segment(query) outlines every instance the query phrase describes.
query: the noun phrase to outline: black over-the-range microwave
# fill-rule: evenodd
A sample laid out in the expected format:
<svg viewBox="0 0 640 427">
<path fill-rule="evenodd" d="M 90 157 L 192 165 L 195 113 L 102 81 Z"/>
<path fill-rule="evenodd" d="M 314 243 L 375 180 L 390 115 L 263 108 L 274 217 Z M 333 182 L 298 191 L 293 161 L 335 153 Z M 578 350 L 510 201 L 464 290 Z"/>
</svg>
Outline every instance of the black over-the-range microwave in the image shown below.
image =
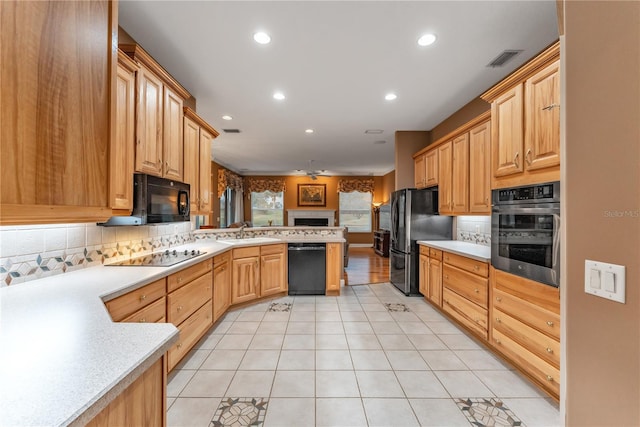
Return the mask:
<svg viewBox="0 0 640 427">
<path fill-rule="evenodd" d="M 107 222 L 98 224 L 105 226 L 138 225 L 179 222 L 190 221 L 190 199 L 189 201 L 190 185 L 185 183 L 144 174 L 134 174 L 134 194 L 132 216 L 113 216 Z"/>
</svg>

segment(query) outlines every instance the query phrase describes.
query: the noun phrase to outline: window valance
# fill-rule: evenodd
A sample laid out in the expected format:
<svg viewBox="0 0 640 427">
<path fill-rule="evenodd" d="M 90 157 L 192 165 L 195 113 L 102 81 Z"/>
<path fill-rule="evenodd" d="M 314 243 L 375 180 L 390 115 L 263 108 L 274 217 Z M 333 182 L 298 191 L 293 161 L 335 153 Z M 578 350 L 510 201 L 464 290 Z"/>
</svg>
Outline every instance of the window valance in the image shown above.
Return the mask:
<svg viewBox="0 0 640 427">
<path fill-rule="evenodd" d="M 284 192 L 286 188 L 285 183 L 285 179 L 281 178 L 265 178 L 245 177 L 245 184 L 247 191 L 247 196 L 248 198 L 253 191 L 258 193 L 266 191 L 277 192 Z"/>
<path fill-rule="evenodd" d="M 243 192 L 243 178 L 231 171 L 226 169 L 218 169 L 218 198 L 220 198 L 228 187 L 237 191 L 241 193 Z"/>
<path fill-rule="evenodd" d="M 374 179 L 341 179 L 338 183 L 338 192 L 352 192 L 356 191 L 361 192 L 367 192 L 374 193 L 375 184 Z"/>
</svg>

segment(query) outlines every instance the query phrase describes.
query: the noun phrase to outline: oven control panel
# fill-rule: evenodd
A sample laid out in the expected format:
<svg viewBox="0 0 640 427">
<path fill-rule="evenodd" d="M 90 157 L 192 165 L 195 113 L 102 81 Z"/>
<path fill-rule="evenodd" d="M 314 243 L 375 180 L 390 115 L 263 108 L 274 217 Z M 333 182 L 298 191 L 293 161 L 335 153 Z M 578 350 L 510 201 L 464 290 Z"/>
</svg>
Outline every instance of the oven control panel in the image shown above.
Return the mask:
<svg viewBox="0 0 640 427">
<path fill-rule="evenodd" d="M 494 204 L 504 204 L 534 202 L 538 203 L 543 202 L 558 202 L 560 198 L 559 181 L 550 183 L 494 190 L 493 193 L 493 200 Z"/>
</svg>

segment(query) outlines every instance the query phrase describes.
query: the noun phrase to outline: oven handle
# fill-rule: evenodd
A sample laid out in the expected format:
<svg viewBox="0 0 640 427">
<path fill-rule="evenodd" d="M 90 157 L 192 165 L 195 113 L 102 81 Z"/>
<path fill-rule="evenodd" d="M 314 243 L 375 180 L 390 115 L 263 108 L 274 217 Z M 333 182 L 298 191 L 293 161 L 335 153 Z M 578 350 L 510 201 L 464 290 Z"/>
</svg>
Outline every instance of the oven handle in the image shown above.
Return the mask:
<svg viewBox="0 0 640 427">
<path fill-rule="evenodd" d="M 506 206 L 494 205 L 492 209 L 492 213 L 505 214 L 545 214 L 559 215 L 560 211 L 560 203 L 548 203 L 546 204 L 541 204 L 529 207 L 523 206 L 518 206 L 510 205 Z"/>
</svg>

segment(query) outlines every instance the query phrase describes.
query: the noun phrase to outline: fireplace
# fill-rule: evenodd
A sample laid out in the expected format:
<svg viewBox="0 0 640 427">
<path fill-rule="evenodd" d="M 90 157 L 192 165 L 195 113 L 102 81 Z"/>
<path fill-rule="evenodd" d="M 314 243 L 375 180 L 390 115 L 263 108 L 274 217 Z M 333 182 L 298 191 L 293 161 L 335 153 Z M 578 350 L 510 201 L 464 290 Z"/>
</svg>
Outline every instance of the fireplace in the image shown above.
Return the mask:
<svg viewBox="0 0 640 427">
<path fill-rule="evenodd" d="M 335 226 L 335 210 L 321 209 L 291 209 L 287 211 L 287 224 L 290 226 Z"/>
<path fill-rule="evenodd" d="M 294 218 L 294 226 L 328 226 L 328 218 Z"/>
</svg>

